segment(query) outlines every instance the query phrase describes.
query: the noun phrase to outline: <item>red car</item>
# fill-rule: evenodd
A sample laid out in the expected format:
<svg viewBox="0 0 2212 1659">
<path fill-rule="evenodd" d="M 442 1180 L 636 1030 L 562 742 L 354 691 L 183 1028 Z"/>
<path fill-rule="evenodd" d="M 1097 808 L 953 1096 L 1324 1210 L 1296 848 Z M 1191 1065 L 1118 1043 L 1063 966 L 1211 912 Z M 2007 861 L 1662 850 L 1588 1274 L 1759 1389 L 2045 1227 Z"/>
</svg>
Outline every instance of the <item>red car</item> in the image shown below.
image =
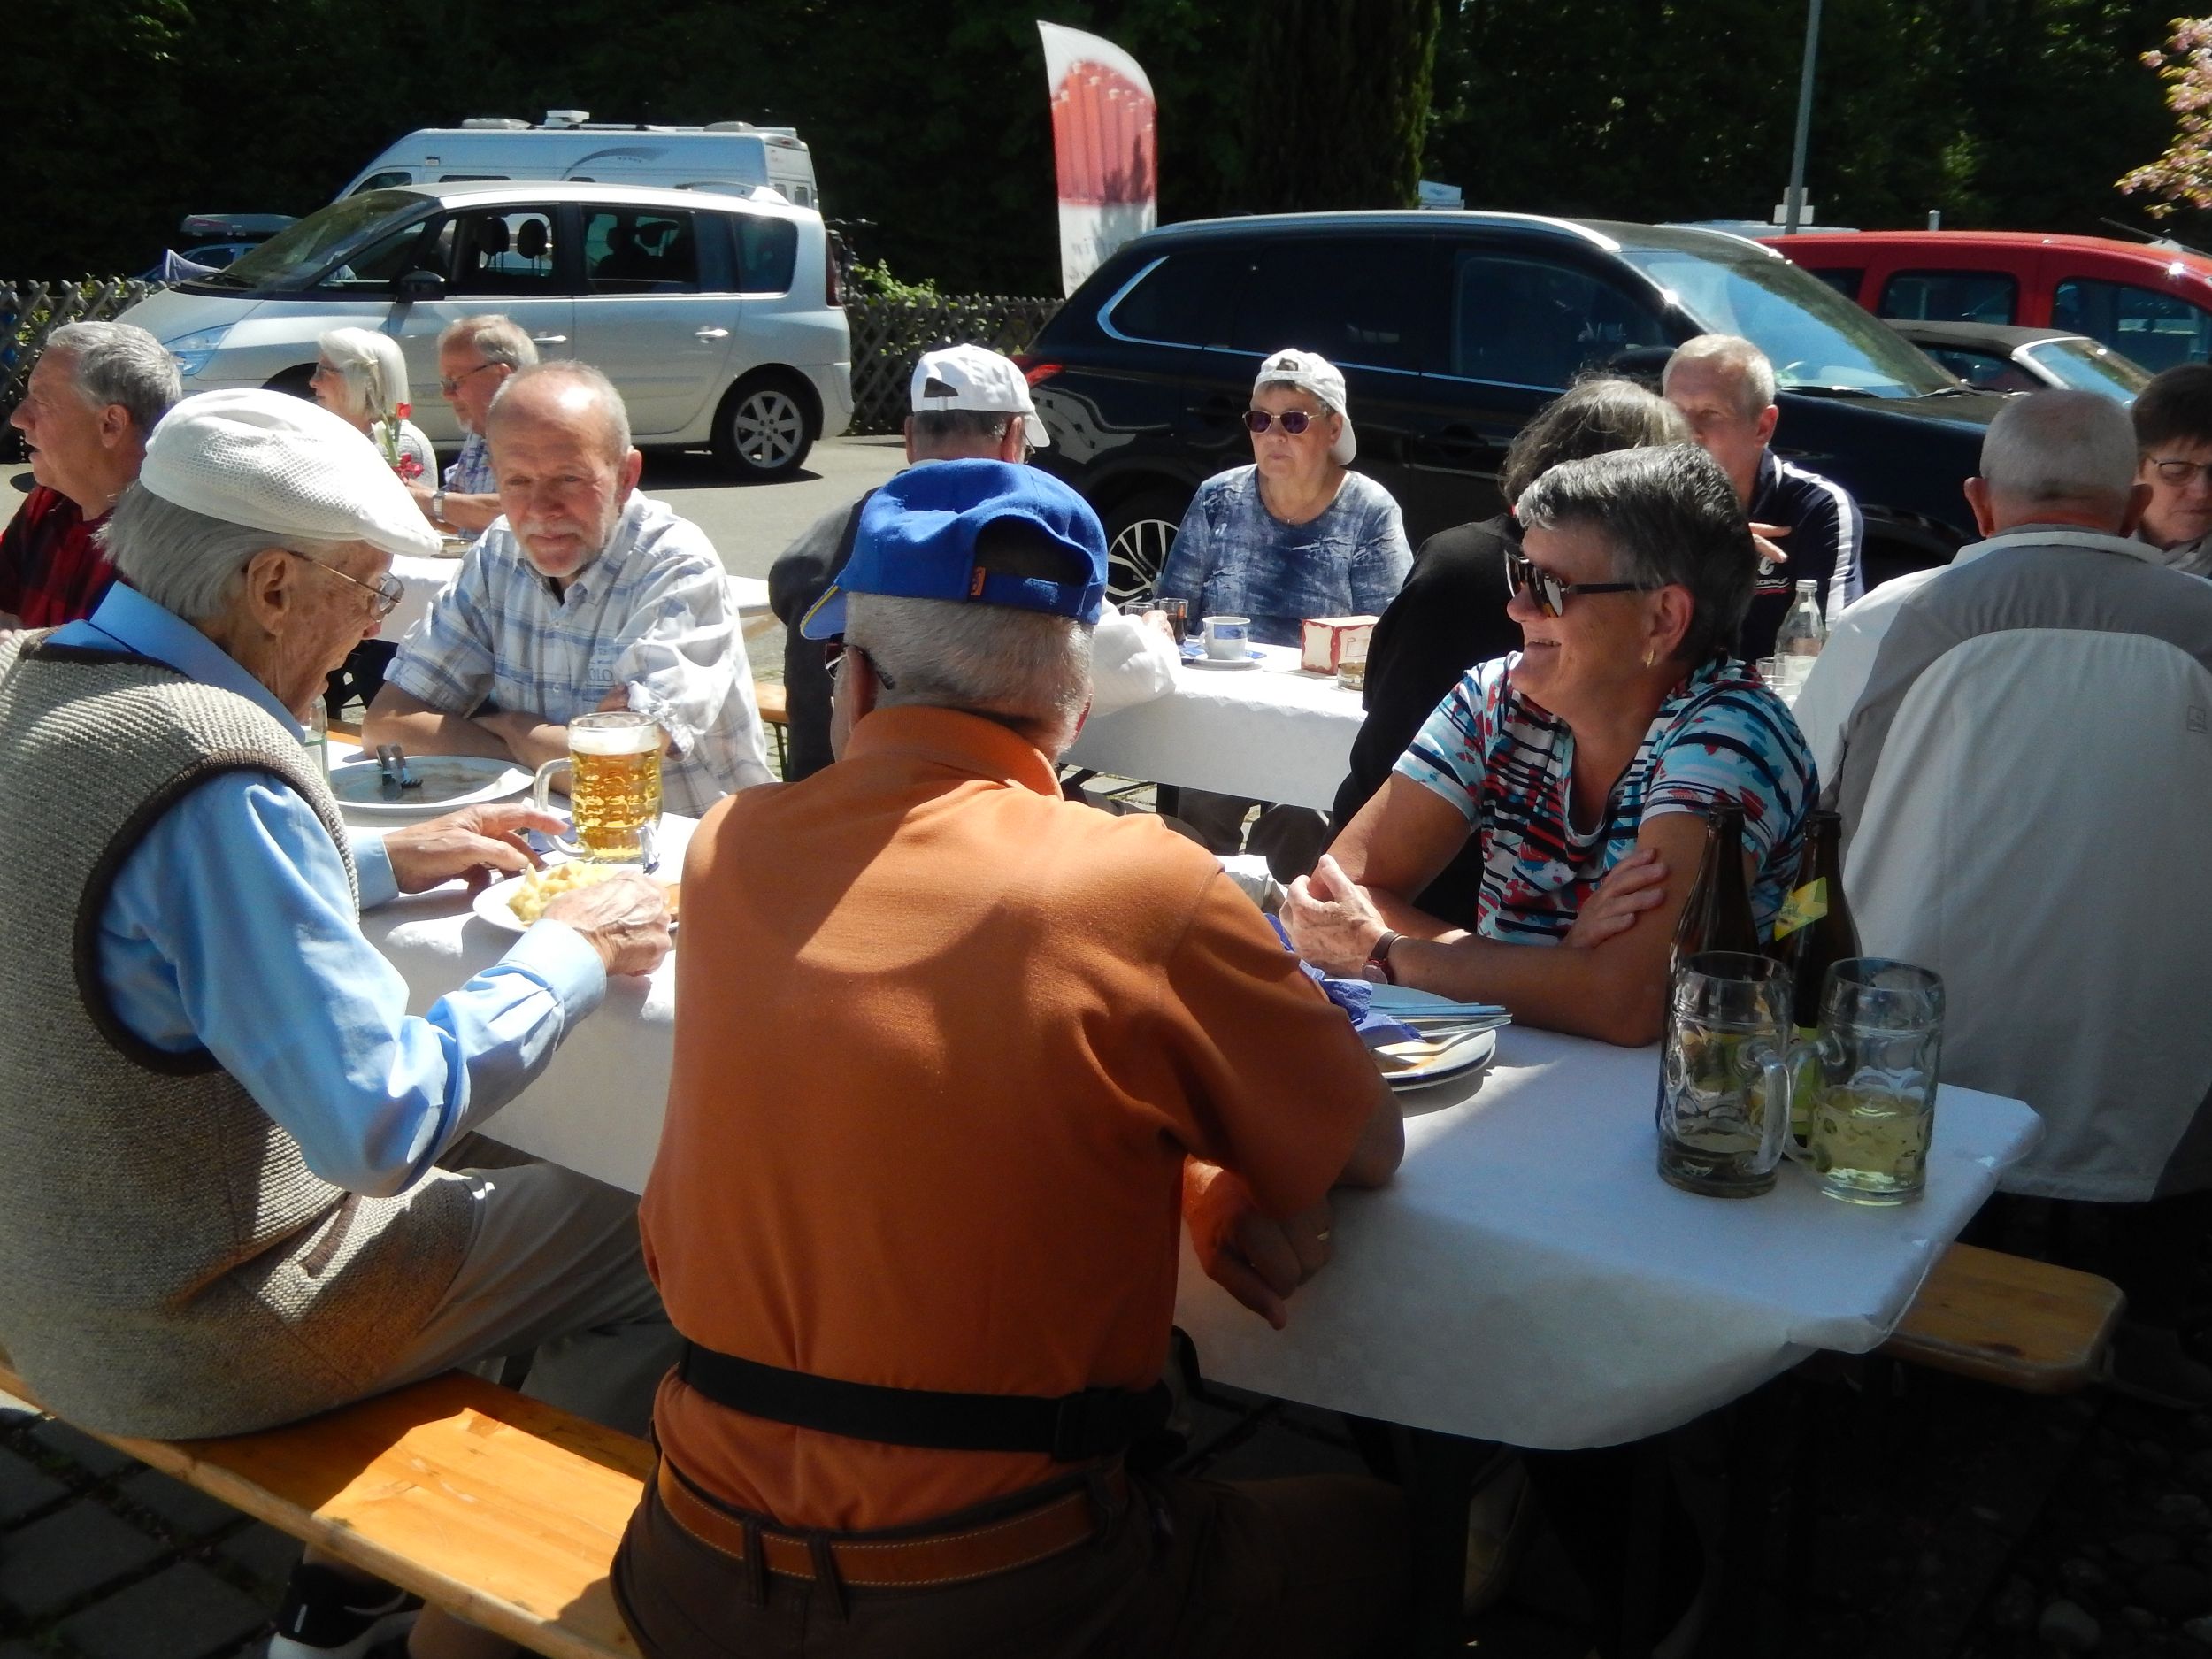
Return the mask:
<svg viewBox="0 0 2212 1659">
<path fill-rule="evenodd" d="M 2083 236 L 2003 232 L 1900 231 L 1813 234 L 1763 239 L 1784 256 L 1872 311 L 1886 319 L 2048 326 L 2085 334 L 2155 373 L 2179 362 L 2212 360 L 2212 258 L 2178 246 L 2136 243 Z"/>
</svg>

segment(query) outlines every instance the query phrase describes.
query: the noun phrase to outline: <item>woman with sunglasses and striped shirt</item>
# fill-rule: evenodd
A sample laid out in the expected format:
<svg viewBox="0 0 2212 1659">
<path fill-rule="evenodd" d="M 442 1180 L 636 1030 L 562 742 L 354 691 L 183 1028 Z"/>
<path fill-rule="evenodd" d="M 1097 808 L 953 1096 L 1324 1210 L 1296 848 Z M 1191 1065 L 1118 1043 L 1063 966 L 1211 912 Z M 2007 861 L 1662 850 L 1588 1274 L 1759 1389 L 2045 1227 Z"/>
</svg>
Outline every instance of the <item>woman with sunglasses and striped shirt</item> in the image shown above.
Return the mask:
<svg viewBox="0 0 2212 1659">
<path fill-rule="evenodd" d="M 1701 855 L 1707 810 L 1723 803 L 1742 808 L 1747 883 L 1760 930 L 1769 932 L 1795 868 L 1817 786 L 1811 756 L 1786 708 L 1729 649 L 1752 595 L 1757 562 L 1749 528 L 1724 474 L 1694 445 L 1675 445 L 1600 455 L 1552 467 L 1520 496 L 1521 549 L 1507 555 L 1510 615 L 1522 630 L 1522 649 L 1471 669 L 1435 710 L 1381 788 L 1346 828 L 1310 879 L 1294 883 L 1282 916 L 1302 956 L 1328 972 L 1368 974 L 1466 1000 L 1503 1002 L 1522 1023 L 1633 1045 L 1655 1041 L 1662 1025 L 1668 946 Z M 1444 918 L 1421 912 L 1411 902 L 1471 838 L 1481 849 L 1482 887 L 1474 916 Z"/>
</svg>

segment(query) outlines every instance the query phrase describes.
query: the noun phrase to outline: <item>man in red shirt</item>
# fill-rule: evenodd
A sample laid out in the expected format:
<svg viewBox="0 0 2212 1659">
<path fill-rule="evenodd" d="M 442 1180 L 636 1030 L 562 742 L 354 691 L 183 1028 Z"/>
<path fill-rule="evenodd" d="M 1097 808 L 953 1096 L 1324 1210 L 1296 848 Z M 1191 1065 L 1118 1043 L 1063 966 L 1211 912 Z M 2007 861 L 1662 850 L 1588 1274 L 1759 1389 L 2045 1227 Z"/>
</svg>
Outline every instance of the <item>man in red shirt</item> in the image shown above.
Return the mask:
<svg viewBox="0 0 2212 1659">
<path fill-rule="evenodd" d="M 0 628 L 57 626 L 88 616 L 114 577 L 96 534 L 120 492 L 137 477 L 150 429 L 182 394 L 177 361 L 150 333 L 131 324 L 79 321 L 54 330 L 8 423 L 25 435 L 35 485 L 0 538 Z"/>
</svg>

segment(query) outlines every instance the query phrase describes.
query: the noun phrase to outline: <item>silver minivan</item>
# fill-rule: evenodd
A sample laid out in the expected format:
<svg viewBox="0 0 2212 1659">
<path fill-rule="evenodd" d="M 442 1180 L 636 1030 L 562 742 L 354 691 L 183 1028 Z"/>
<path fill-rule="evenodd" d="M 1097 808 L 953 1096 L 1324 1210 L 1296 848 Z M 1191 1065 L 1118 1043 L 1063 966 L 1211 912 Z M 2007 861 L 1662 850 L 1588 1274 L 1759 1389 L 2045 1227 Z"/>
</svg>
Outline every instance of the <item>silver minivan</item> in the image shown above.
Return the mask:
<svg viewBox="0 0 2212 1659">
<path fill-rule="evenodd" d="M 320 334 L 345 325 L 380 329 L 399 340 L 409 366 L 414 419 L 434 442 L 450 446 L 462 436 L 439 392 L 435 339 L 447 324 L 469 313 L 503 312 L 525 327 L 546 357 L 584 360 L 604 371 L 622 392 L 640 445 L 711 448 L 739 475 L 765 480 L 795 472 L 816 439 L 844 432 L 852 414 L 849 335 L 822 218 L 810 209 L 698 192 L 550 182 L 373 190 L 347 197 L 304 219 L 222 270 L 150 296 L 124 315 L 163 341 L 181 361 L 186 392 L 256 385 L 305 393 Z"/>
</svg>

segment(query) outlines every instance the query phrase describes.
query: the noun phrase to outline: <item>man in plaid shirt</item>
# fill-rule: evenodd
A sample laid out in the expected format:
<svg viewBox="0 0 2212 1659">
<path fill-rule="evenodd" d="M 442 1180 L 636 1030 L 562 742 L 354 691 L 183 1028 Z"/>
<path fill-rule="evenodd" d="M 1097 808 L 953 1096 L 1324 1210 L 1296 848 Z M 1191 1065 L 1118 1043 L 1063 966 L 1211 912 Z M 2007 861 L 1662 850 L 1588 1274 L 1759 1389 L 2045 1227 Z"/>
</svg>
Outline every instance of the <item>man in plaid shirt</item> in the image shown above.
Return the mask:
<svg viewBox="0 0 2212 1659">
<path fill-rule="evenodd" d="M 663 795 L 670 810 L 695 816 L 725 795 L 770 780 L 748 659 L 722 565 L 704 532 L 634 489 L 641 467 L 618 393 L 595 368 L 559 361 L 519 371 L 502 388 L 485 423 L 503 513 L 466 553 L 457 576 L 403 641 L 364 723 L 364 746 L 396 741 L 415 753 L 508 757 L 531 768 L 567 754 L 567 722 L 593 710 L 627 709 L 653 717 L 669 737 Z"/>
</svg>

